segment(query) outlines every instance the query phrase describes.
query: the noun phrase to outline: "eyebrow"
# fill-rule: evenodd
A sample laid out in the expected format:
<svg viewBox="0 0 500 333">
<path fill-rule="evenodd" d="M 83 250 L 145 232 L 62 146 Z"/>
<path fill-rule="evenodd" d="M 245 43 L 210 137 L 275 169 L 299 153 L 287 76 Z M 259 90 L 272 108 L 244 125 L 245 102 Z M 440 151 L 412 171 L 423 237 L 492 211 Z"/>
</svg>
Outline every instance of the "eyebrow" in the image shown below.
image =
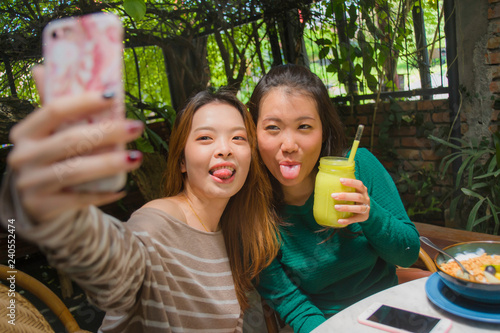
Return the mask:
<svg viewBox="0 0 500 333">
<path fill-rule="evenodd" d="M 317 118 L 309 116 L 301 116 L 303 117 L 299 117 L 295 119 L 294 120 L 294 121 L 311 120 L 316 120 Z M 277 117 L 268 117 L 261 120 L 264 121 L 271 121 L 282 122 L 282 119 Z"/>
<path fill-rule="evenodd" d="M 215 131 L 217 130 L 213 127 L 209 126 L 202 126 L 204 127 L 199 127 L 193 130 L 193 132 L 208 131 Z M 231 128 L 232 131 L 236 131 L 241 130 L 245 131 L 247 130 L 245 126 L 236 126 Z"/>
</svg>

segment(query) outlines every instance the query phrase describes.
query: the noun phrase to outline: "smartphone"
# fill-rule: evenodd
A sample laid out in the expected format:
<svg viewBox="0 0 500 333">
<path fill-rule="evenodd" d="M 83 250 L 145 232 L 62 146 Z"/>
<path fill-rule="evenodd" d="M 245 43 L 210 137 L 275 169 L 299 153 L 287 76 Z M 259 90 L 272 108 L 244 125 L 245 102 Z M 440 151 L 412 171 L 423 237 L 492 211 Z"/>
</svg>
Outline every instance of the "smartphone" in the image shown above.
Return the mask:
<svg viewBox="0 0 500 333">
<path fill-rule="evenodd" d="M 76 17 L 63 18 L 50 22 L 44 29 L 42 36 L 45 73 L 44 82 L 44 101 L 49 102 L 55 98 L 68 95 L 76 95 L 86 91 L 98 91 L 104 94 L 112 94 L 114 103 L 111 108 L 101 113 L 66 124 L 60 129 L 80 123 L 99 123 L 98 129 L 91 133 L 74 148 L 68 149 L 68 156 L 74 157 L 54 168 L 60 181 L 64 178 L 79 161 L 77 157 L 104 152 L 95 148 L 103 138 L 103 134 L 110 130 L 113 120 L 125 118 L 123 78 L 123 27 L 121 21 L 116 15 L 109 13 L 95 13 Z M 73 190 L 91 192 L 118 191 L 124 187 L 126 180 L 126 173 L 122 173 L 110 177 L 75 186 Z M 119 145 L 105 151 L 125 149 L 125 145 Z"/>
<path fill-rule="evenodd" d="M 374 303 L 358 317 L 358 321 L 363 324 L 387 331 L 397 333 L 401 332 L 424 333 L 445 333 L 449 331 L 452 324 L 451 320 L 444 318 L 438 318 L 386 305 L 379 303 Z"/>
</svg>

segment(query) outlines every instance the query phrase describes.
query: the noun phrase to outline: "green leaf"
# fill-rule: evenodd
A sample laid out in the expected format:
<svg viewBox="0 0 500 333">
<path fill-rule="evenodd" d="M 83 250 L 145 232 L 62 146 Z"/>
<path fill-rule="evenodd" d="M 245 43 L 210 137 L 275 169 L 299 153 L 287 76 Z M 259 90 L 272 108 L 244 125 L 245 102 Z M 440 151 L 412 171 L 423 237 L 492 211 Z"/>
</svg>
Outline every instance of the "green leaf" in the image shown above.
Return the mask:
<svg viewBox="0 0 500 333">
<path fill-rule="evenodd" d="M 378 82 L 377 78 L 370 74 L 366 75 L 368 86 L 374 93 L 376 91 L 378 86 Z"/>
<path fill-rule="evenodd" d="M 468 166 L 468 162 L 472 159 L 473 156 L 468 156 L 466 160 L 462 162 L 462 164 L 459 169 L 457 173 L 456 180 L 458 184 L 462 178 L 463 173 L 467 166 Z"/>
<path fill-rule="evenodd" d="M 331 3 L 328 3 L 326 10 L 325 15 L 327 18 L 331 18 L 333 15 L 333 1 L 329 2 Z"/>
<path fill-rule="evenodd" d="M 380 68 L 383 68 L 384 65 L 387 57 L 387 56 L 388 55 L 383 52 L 382 51 L 379 55 L 378 60 L 377 58 L 377 63 Z"/>
<path fill-rule="evenodd" d="M 402 115 L 402 120 L 403 120 L 408 123 L 411 123 L 412 122 L 412 118 L 408 115 L 404 115 L 403 117 Z"/>
<path fill-rule="evenodd" d="M 442 171 L 441 173 L 441 177 L 442 179 L 446 176 L 446 172 L 453 162 L 461 157 L 459 154 L 455 154 L 455 156 L 451 155 L 448 156 L 442 159 L 441 166 L 440 166 Z M 460 183 L 459 181 L 455 183 L 455 188 L 458 188 Z"/>
<path fill-rule="evenodd" d="M 356 64 L 355 67 L 355 76 L 360 76 L 362 73 L 363 68 L 362 67 L 360 64 Z"/>
<path fill-rule="evenodd" d="M 348 58 L 349 50 L 349 46 L 344 43 L 340 43 L 339 46 L 340 55 L 342 59 L 346 59 Z"/>
<path fill-rule="evenodd" d="M 463 188 L 461 189 L 464 194 L 470 196 L 477 198 L 480 200 L 484 201 L 485 199 L 484 197 L 477 193 L 473 191 L 466 188 Z"/>
<path fill-rule="evenodd" d="M 500 175 L 500 169 L 494 172 L 490 172 L 479 176 L 474 177 L 474 179 L 482 179 L 492 177 L 498 177 L 496 176 Z"/>
<path fill-rule="evenodd" d="M 488 173 L 494 172 L 494 170 L 500 170 L 500 168 L 498 168 L 498 166 L 496 158 L 492 158 L 491 157 L 490 162 L 488 166 L 488 170 L 487 168 Z"/>
<path fill-rule="evenodd" d="M 478 183 L 472 184 L 471 189 L 472 190 L 477 190 L 483 188 L 489 188 L 490 186 L 490 184 L 488 183 L 482 182 L 484 183 Z"/>
<path fill-rule="evenodd" d="M 460 197 L 458 196 L 451 201 L 450 206 L 450 219 L 454 219 L 458 211 L 458 205 L 460 201 Z"/>
<path fill-rule="evenodd" d="M 142 151 L 140 152 L 150 153 L 154 153 L 154 148 L 148 140 L 142 137 L 139 137 L 139 138 L 135 140 L 136 145 L 138 150 Z"/>
<path fill-rule="evenodd" d="M 494 233 L 498 235 L 498 233 L 500 226 L 500 220 L 498 216 L 497 210 L 496 210 L 495 206 L 489 198 L 487 198 L 488 204 L 490 206 L 494 220 L 495 224 Z"/>
<path fill-rule="evenodd" d="M 497 166 L 499 166 L 500 168 L 500 131 L 498 131 L 493 134 L 493 135 L 495 147 L 496 152 L 496 156 Z"/>
<path fill-rule="evenodd" d="M 168 150 L 168 146 L 167 144 L 157 133 L 150 129 L 146 127 L 146 131 L 151 141 L 152 142 L 157 146 L 162 146 L 167 152 Z"/>
<path fill-rule="evenodd" d="M 347 73 L 349 72 L 351 67 L 351 62 L 347 59 L 343 61 L 341 66 L 342 70 L 343 70 Z"/>
<path fill-rule="evenodd" d="M 348 10 L 349 24 L 348 22 L 347 29 L 347 34 L 349 39 L 353 39 L 355 36 L 355 34 L 358 29 L 357 23 L 358 15 L 358 9 L 356 5 L 352 4 L 351 5 Z"/>
<path fill-rule="evenodd" d="M 325 47 L 321 49 L 319 53 L 319 58 L 322 59 L 326 58 L 328 56 L 330 49 L 329 47 Z"/>
<path fill-rule="evenodd" d="M 124 0 L 124 8 L 126 13 L 130 16 L 136 21 L 139 21 L 145 16 L 146 10 L 145 0 Z"/>
<path fill-rule="evenodd" d="M 140 120 L 146 123 L 146 118 L 142 112 L 131 105 L 127 103 L 126 106 L 127 113 L 128 117 L 132 117 L 132 118 Z"/>
<path fill-rule="evenodd" d="M 331 40 L 323 38 L 318 38 L 320 39 L 315 40 L 315 43 L 320 46 L 330 45 L 332 44 Z"/>
<path fill-rule="evenodd" d="M 332 63 L 333 64 L 329 64 L 327 67 L 327 69 L 326 69 L 328 73 L 336 73 L 337 71 L 337 67 L 336 65 Z"/>
<path fill-rule="evenodd" d="M 484 197 L 482 200 L 478 201 L 471 211 L 469 215 L 467 223 L 466 230 L 471 231 L 472 231 L 473 227 L 477 225 L 478 224 L 474 223 L 476 219 L 477 213 L 482 204 L 486 199 Z"/>
<path fill-rule="evenodd" d="M 429 138 L 435 141 L 448 147 L 453 148 L 459 150 L 461 149 L 461 147 L 444 140 L 439 138 L 432 135 L 429 135 Z"/>
<path fill-rule="evenodd" d="M 488 220 L 493 216 L 491 215 L 487 215 L 482 217 L 478 219 L 476 219 L 474 220 L 472 228 L 473 227 L 474 227 Z"/>
<path fill-rule="evenodd" d="M 163 108 L 159 108 L 154 111 L 157 114 L 165 120 L 170 126 L 174 123 L 176 114 L 174 109 L 170 106 L 167 105 L 165 111 Z"/>
<path fill-rule="evenodd" d="M 362 51 L 359 47 L 355 46 L 353 49 L 355 57 L 361 58 L 363 56 L 363 52 Z"/>
</svg>

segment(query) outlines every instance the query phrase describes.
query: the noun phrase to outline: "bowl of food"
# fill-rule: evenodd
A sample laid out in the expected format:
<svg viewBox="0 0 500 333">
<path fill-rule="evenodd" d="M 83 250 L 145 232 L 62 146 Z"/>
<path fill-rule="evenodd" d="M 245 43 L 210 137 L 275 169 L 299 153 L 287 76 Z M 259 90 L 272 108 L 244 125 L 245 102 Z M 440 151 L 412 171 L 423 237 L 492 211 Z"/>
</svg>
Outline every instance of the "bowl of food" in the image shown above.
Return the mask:
<svg viewBox="0 0 500 333">
<path fill-rule="evenodd" d="M 435 256 L 434 261 L 438 269 L 438 273 L 444 284 L 455 293 L 459 295 L 474 301 L 493 304 L 500 304 L 500 242 L 490 241 L 478 241 L 454 244 L 443 249 L 448 253 L 457 258 L 471 275 L 469 276 L 463 273 L 458 264 L 449 258 L 439 253 Z"/>
</svg>

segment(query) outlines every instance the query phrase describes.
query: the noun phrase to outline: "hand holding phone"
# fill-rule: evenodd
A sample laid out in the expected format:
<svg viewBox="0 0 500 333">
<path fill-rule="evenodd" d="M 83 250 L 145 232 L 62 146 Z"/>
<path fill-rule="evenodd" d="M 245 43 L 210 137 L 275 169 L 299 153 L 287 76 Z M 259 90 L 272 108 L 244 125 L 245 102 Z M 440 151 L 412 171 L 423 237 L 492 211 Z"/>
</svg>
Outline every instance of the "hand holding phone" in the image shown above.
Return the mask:
<svg viewBox="0 0 500 333">
<path fill-rule="evenodd" d="M 60 181 L 66 175 L 78 160 L 73 156 L 82 156 L 101 153 L 108 151 L 125 149 L 125 145 L 117 145 L 105 150 L 95 148 L 102 142 L 104 136 L 113 124 L 113 120 L 125 118 L 123 85 L 122 81 L 123 47 L 123 27 L 118 17 L 109 13 L 98 13 L 76 17 L 64 18 L 50 22 L 43 31 L 43 47 L 45 74 L 43 97 L 45 102 L 49 102 L 59 97 L 77 95 L 87 91 L 98 91 L 113 98 L 113 106 L 104 112 L 82 119 L 78 119 L 62 126 L 60 130 L 77 124 L 96 123 L 100 125 L 98 131 L 89 132 L 86 140 L 82 140 L 79 144 L 76 151 L 67 152 L 68 157 L 74 157 L 71 163 L 60 164 L 56 172 Z M 88 192 L 105 192 L 118 191 L 125 185 L 126 177 L 125 172 L 120 174 L 75 186 L 72 190 Z"/>
<path fill-rule="evenodd" d="M 357 318 L 360 323 L 393 333 L 407 332 L 418 333 L 447 333 L 451 327 L 451 320 L 444 318 L 437 318 L 390 306 L 379 303 L 374 303 Z"/>
</svg>

